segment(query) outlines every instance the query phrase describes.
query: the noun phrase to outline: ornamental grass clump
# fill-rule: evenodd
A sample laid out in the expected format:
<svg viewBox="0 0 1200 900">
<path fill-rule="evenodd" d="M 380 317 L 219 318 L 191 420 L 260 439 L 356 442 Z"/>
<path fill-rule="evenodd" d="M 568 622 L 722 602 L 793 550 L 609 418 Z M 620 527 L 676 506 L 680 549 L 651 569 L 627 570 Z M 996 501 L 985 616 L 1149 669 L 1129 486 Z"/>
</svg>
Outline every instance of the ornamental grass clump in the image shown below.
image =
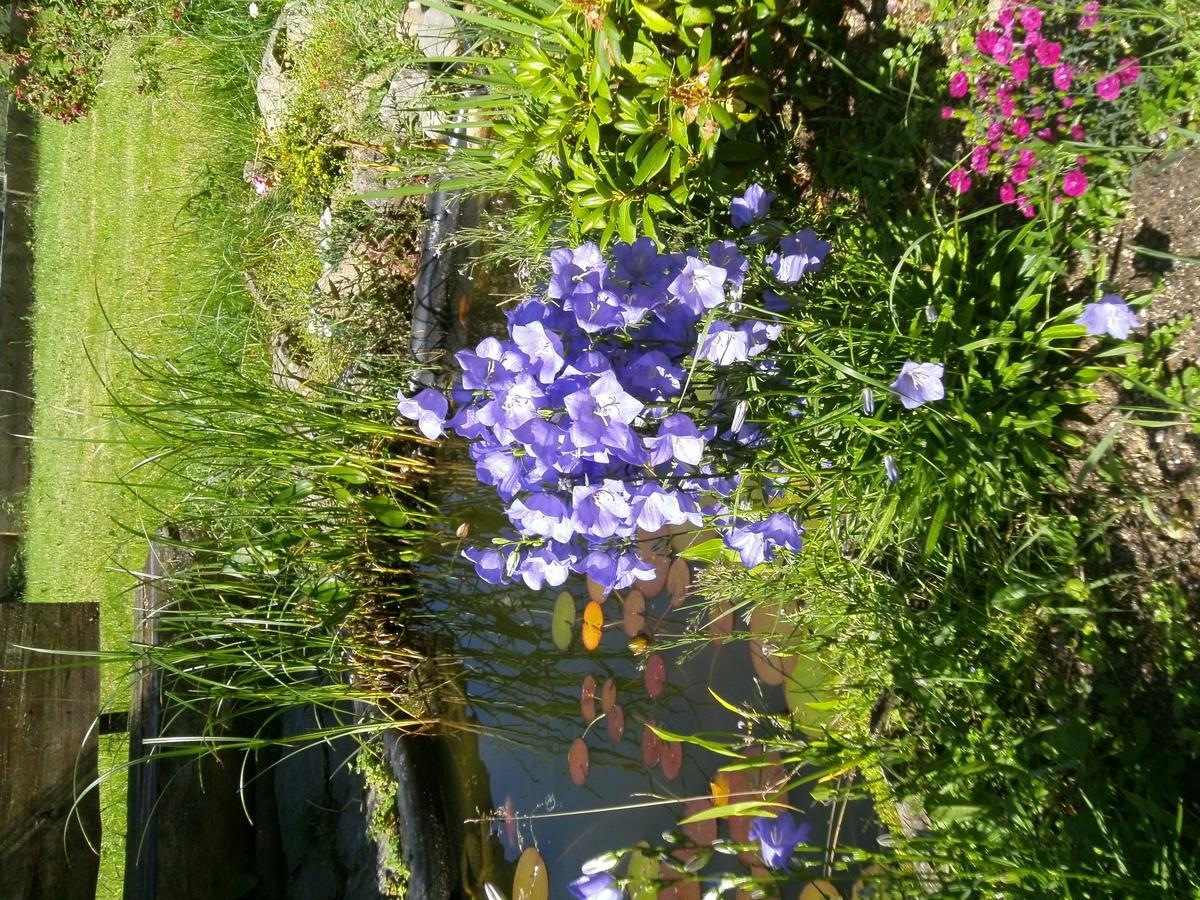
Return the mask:
<svg viewBox="0 0 1200 900">
<path fill-rule="evenodd" d="M 639 541 L 666 529 L 715 527 L 747 568 L 772 558 L 778 549 L 800 550 L 802 529 L 787 513 L 760 511 L 780 489 L 769 480 L 746 474 L 744 462 L 767 438 L 754 419 L 749 381 L 761 386 L 778 371 L 767 354 L 783 329 L 778 316 L 799 296 L 797 285 L 821 267 L 831 246 L 808 228 L 788 235 L 775 223 L 762 224 L 773 198 L 756 185 L 730 207 L 735 233 L 700 250 L 665 254 L 649 236 L 615 244 L 607 257 L 594 243 L 550 253 L 552 275 L 543 289 L 508 312 L 508 339 L 489 338 L 455 356 L 462 371 L 451 392 L 453 415 L 445 396 L 430 388 L 400 402 L 398 410 L 432 439 L 448 429 L 469 440 L 479 479 L 497 490 L 516 533 L 493 547 L 465 551 L 484 580 L 495 585 L 519 576 L 531 589 L 561 585 L 570 572 L 585 574 L 608 591 L 654 577 L 654 567 L 638 554 Z"/>
<path fill-rule="evenodd" d="M 1033 218 L 1047 197 L 1058 204 L 1082 196 L 1089 190 L 1086 155 L 1057 152 L 1067 142 L 1080 143 L 1091 139 L 1093 126 L 1105 113 L 1104 109 L 1139 79 L 1141 71 L 1137 57 L 1121 55 L 1118 37 L 1102 22 L 1099 2 L 1088 2 L 1080 8 L 1058 5 L 1042 8 L 1022 0 L 1004 0 L 993 24 L 973 35 L 973 44 L 949 79 L 948 93 L 954 105 L 943 107 L 942 117 L 964 121 L 964 136 L 971 146 L 968 158 L 951 170 L 947 181 L 956 193 L 968 192 L 976 180 L 1000 176 L 998 195 L 1003 204 L 1015 205 L 1026 218 Z"/>
</svg>

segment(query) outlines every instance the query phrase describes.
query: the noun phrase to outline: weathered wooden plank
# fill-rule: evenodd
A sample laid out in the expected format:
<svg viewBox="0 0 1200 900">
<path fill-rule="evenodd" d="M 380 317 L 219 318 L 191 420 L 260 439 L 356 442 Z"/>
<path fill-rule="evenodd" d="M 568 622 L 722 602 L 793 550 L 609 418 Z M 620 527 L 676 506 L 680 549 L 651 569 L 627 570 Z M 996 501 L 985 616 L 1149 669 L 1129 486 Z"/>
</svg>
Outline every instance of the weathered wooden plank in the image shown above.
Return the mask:
<svg viewBox="0 0 1200 900">
<path fill-rule="evenodd" d="M 99 667 L 82 660 L 39 651 L 49 650 L 96 651 L 99 646 L 99 609 L 96 603 L 64 603 L 46 604 L 0 603 L 0 897 L 28 900 L 71 900 L 95 897 L 100 833 L 98 791 L 91 790 L 76 803 L 79 793 L 96 780 L 98 770 L 96 734 L 93 725 L 99 706 Z"/>
</svg>

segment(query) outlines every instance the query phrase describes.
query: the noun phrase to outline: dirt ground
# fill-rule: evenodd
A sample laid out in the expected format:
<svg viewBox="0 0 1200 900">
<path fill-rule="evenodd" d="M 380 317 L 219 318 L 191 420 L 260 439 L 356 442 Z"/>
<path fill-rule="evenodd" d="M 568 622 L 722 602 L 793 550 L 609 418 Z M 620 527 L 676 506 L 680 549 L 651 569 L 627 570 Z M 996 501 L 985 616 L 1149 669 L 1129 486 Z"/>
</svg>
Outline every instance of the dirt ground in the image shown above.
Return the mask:
<svg viewBox="0 0 1200 900">
<path fill-rule="evenodd" d="M 1148 331 L 1192 319 L 1175 341 L 1166 363 L 1172 373 L 1200 363 L 1200 265 L 1137 252 L 1140 246 L 1177 257 L 1200 258 L 1200 152 L 1173 155 L 1147 162 L 1137 171 L 1131 185 L 1132 200 L 1123 229 L 1111 242 L 1110 284 L 1124 297 L 1160 288 L 1141 316 Z M 1107 491 L 1126 511 L 1120 521 L 1119 540 L 1125 546 L 1113 548 L 1117 559 L 1143 575 L 1170 579 L 1183 587 L 1194 610 L 1200 603 L 1200 423 L 1155 427 L 1126 424 L 1117 431 L 1111 447 L 1123 464 L 1123 487 L 1118 489 L 1089 478 L 1087 487 Z M 1138 392 L 1111 383 L 1103 386 L 1101 402 L 1088 408 L 1092 424 L 1086 429 L 1091 440 L 1103 440 L 1125 415 L 1116 405 L 1162 406 Z M 1136 415 L 1143 419 L 1178 419 L 1163 412 Z"/>
</svg>

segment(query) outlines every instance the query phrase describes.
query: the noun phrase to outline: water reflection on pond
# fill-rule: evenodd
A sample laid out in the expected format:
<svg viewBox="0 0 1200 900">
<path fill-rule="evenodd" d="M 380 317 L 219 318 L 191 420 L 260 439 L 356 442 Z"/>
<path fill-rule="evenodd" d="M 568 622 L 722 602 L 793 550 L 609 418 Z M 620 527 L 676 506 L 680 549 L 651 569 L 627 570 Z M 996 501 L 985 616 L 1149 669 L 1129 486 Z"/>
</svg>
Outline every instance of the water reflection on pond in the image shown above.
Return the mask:
<svg viewBox="0 0 1200 900">
<path fill-rule="evenodd" d="M 420 573 L 430 605 L 424 628 L 436 631 L 455 658 L 456 688 L 466 699 L 460 716 L 479 729 L 454 741 L 460 749 L 458 779 L 465 784 L 468 825 L 466 889 L 482 897 L 481 881 L 490 880 L 507 893 L 512 883 L 511 867 L 525 848 L 536 847 L 547 863 L 550 898 L 570 897 L 567 886 L 593 856 L 646 841 L 658 847 L 681 819 L 711 805 L 711 795 L 737 803 L 742 792 L 771 796 L 798 773 L 779 766 L 716 775 L 731 760 L 702 747 L 659 739 L 648 724 L 679 734 L 745 735 L 746 755 L 755 755 L 750 726 L 726 705 L 783 713 L 787 708 L 783 683 L 813 687 L 821 678 L 802 661 L 782 663 L 769 655 L 771 646 L 724 638 L 747 627 L 728 611 L 701 612 L 699 599 L 689 593 L 691 563 L 670 556 L 661 561 L 662 577 L 640 591 L 601 598 L 577 575 L 560 589 L 532 592 L 520 586 L 490 587 L 458 553 L 462 545 L 452 537 L 459 523 L 469 523 L 474 544 L 484 543 L 500 529 L 494 494 L 475 483 L 470 469 L 447 461 L 436 500 L 447 521 L 447 543 Z M 725 818 L 689 827 L 683 844 L 710 845 L 715 837 L 746 842 L 750 818 Z M 811 843 L 823 844 L 830 813 L 823 805 L 813 804 L 804 789 L 794 789 L 787 798 L 813 824 Z M 703 871 L 741 871 L 757 857 L 716 855 Z M 584 610 L 604 616 L 595 651 L 585 650 Z M 842 843 L 859 843 L 858 819 L 853 813 L 841 827 Z M 557 614 L 571 625 L 566 638 L 553 627 L 557 594 L 565 590 Z M 691 630 L 711 638 L 680 647 L 675 639 Z M 700 896 L 695 885 L 680 888 L 679 896 Z M 753 623 L 769 635 L 774 621 Z M 668 540 L 655 548 L 669 554 Z M 680 858 L 697 852 L 679 848 Z"/>
</svg>

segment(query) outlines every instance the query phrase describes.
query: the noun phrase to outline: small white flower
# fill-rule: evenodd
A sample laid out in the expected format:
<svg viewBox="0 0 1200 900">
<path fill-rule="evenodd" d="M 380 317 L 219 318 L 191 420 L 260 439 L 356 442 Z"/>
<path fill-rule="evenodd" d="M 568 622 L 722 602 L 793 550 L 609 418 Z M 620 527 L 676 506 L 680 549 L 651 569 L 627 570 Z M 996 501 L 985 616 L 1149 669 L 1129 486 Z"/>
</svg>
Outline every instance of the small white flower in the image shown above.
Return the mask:
<svg viewBox="0 0 1200 900">
<path fill-rule="evenodd" d="M 248 13 L 251 18 L 257 18 L 259 14 L 259 8 L 256 2 L 251 2 L 248 7 Z"/>
</svg>

